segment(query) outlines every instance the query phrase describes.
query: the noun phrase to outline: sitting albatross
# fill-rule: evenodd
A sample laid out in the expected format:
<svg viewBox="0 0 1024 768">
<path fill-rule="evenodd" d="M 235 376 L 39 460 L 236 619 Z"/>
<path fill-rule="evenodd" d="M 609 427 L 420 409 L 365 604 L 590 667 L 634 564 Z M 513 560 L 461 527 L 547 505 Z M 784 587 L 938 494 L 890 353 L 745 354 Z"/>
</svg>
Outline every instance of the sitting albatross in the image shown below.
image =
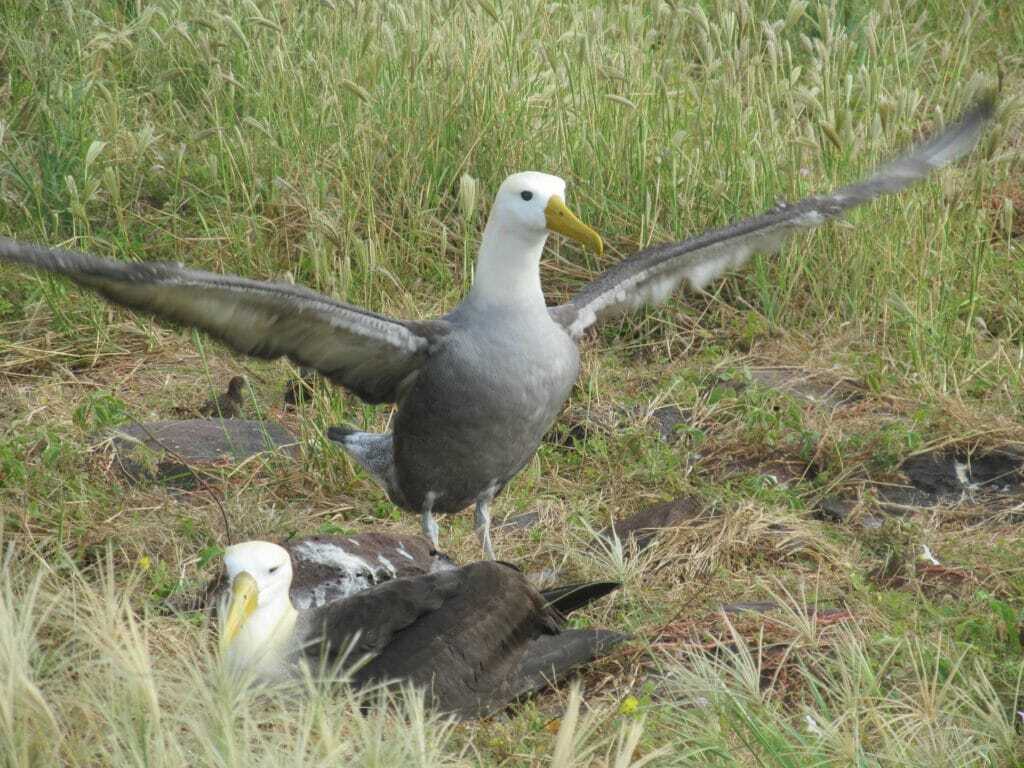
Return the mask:
<svg viewBox="0 0 1024 768">
<path fill-rule="evenodd" d="M 431 548 L 430 543 L 420 536 L 395 534 L 372 531 L 343 536 L 335 535 L 314 535 L 287 539 L 277 542 L 289 554 L 292 573 L 289 595 L 292 603 L 299 610 L 317 607 L 343 599 L 393 579 L 410 578 L 458 568 L 457 562 Z M 540 590 L 545 602 L 565 614 L 619 588 L 622 584 L 612 581 L 595 581 L 557 586 Z M 179 593 L 168 599 L 166 606 L 173 611 L 214 610 L 229 590 L 230 582 L 226 570 L 214 576 L 199 592 Z"/>
<path fill-rule="evenodd" d="M 435 708 L 465 718 L 485 715 L 567 673 L 574 667 L 601 656 L 626 638 L 623 634 L 603 629 L 563 629 L 563 614 L 611 591 L 604 583 L 554 591 L 548 599 L 534 589 L 518 570 L 503 562 L 485 561 L 414 577 L 390 580 L 339 599 L 297 610 L 289 596 L 293 578 L 292 561 L 287 550 L 271 542 L 253 541 L 228 547 L 224 557 L 230 591 L 220 622 L 220 649 L 229 667 L 249 672 L 265 682 L 294 676 L 305 662 L 314 673 L 329 672 L 339 663 L 366 662 L 353 668 L 350 680 L 358 687 L 404 680 L 424 689 Z"/>
<path fill-rule="evenodd" d="M 684 280 L 698 290 L 727 270 L 742 265 L 753 252 L 774 252 L 791 231 L 816 226 L 880 195 L 897 192 L 972 150 L 995 107 L 989 96 L 975 105 L 955 124 L 902 157 L 881 167 L 868 179 L 823 196 L 814 196 L 682 241 L 650 247 L 607 270 L 560 307 L 546 307 L 538 266 L 549 231 L 573 238 L 601 253 L 602 239 L 571 212 L 564 202 L 565 181 L 554 176 L 529 171 L 508 176 L 499 189 L 482 237 L 470 294 L 446 316 L 428 321 L 398 321 L 287 283 L 263 282 L 189 269 L 175 263 L 126 263 L 0 238 L 0 260 L 61 274 L 117 303 L 158 317 L 202 329 L 239 352 L 270 359 L 285 356 L 320 373 L 370 403 L 398 403 L 391 433 L 376 434 L 337 429 L 328 433 L 377 480 L 398 507 L 420 514 L 425 535 L 438 547 L 435 514 L 457 512 L 475 503 L 477 529 L 486 556 L 493 559 L 488 510 L 496 494 L 527 464 L 563 406 L 579 373 L 578 339 L 597 322 L 668 298 Z"/>
</svg>

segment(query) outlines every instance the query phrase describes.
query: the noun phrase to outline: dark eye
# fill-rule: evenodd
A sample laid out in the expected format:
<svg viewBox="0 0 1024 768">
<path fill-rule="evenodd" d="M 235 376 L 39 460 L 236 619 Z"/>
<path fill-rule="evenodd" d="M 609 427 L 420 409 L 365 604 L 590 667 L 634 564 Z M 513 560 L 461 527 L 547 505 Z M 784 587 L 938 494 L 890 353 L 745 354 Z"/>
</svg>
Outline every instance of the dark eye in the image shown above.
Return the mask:
<svg viewBox="0 0 1024 768">
<path fill-rule="evenodd" d="M 530 191 L 522 191 L 520 197 L 525 201 L 530 201 L 533 197 L 533 193 Z"/>
<path fill-rule="evenodd" d="M 269 567 L 268 573 L 271 574 L 275 573 L 278 570 L 279 566 L 275 566 L 270 568 Z"/>
</svg>

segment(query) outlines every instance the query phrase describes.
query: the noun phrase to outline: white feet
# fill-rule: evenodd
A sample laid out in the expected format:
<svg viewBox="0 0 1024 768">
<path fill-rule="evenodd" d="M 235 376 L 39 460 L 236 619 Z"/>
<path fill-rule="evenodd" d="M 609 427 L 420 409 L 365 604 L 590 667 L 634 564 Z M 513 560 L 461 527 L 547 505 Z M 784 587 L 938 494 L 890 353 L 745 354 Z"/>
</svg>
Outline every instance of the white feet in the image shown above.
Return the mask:
<svg viewBox="0 0 1024 768">
<path fill-rule="evenodd" d="M 483 549 L 485 559 L 490 560 L 496 559 L 493 551 L 490 530 L 491 521 L 489 508 L 498 488 L 493 486 L 477 499 L 475 511 L 475 524 L 476 532 Z"/>
<path fill-rule="evenodd" d="M 439 545 L 438 541 L 439 531 L 437 523 L 432 514 L 432 507 L 437 495 L 430 491 L 426 496 L 421 513 L 421 525 L 423 534 L 430 542 L 434 552 L 439 551 Z"/>
</svg>

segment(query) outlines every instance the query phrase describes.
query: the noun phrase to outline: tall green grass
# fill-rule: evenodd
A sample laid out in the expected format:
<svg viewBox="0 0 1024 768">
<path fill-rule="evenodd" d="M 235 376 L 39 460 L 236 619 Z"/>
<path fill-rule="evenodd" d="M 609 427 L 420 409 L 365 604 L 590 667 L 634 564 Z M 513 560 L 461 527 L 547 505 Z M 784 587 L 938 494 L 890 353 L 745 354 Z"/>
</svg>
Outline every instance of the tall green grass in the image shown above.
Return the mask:
<svg viewBox="0 0 1024 768">
<path fill-rule="evenodd" d="M 1005 69 L 1004 106 L 997 126 L 978 154 L 940 179 L 852 216 L 852 225 L 802 239 L 775 261 L 757 264 L 737 289 L 775 325 L 833 334 L 851 322 L 905 372 L 945 391 L 1008 374 L 1019 384 L 1019 369 L 972 340 L 975 317 L 1016 341 L 1023 326 L 1015 291 L 1021 271 L 990 206 L 993 186 L 1018 166 L 1019 100 L 1019 57 L 1011 52 L 1024 27 L 1018 4 L 916 2 L 778 3 L 505 3 L 422 0 L 398 3 L 173 2 L 5 3 L 3 67 L 10 74 L 0 162 L 5 229 L 24 238 L 63 242 L 127 258 L 170 258 L 267 277 L 283 274 L 360 303 L 408 315 L 427 315 L 451 305 L 469 282 L 476 234 L 485 210 L 466 222 L 456 208 L 461 175 L 480 178 L 482 201 L 514 169 L 540 168 L 568 177 L 574 204 L 615 244 L 607 260 L 625 256 L 642 244 L 701 231 L 797 196 L 848 182 L 962 109 L 979 86 Z M 574 252 L 566 256 L 594 270 L 593 258 Z M 569 286 L 552 274 L 551 292 L 560 296 Z"/>
</svg>

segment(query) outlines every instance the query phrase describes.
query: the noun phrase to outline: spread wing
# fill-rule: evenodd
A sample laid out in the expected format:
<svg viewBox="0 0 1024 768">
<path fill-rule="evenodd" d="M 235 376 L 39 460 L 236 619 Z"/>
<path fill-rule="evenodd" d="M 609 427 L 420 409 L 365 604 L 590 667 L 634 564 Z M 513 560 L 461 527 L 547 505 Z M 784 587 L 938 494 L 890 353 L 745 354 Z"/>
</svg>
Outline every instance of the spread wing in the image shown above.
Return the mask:
<svg viewBox="0 0 1024 768">
<path fill-rule="evenodd" d="M 778 250 L 785 238 L 796 229 L 815 227 L 859 205 L 882 195 L 895 193 L 970 152 L 976 144 L 986 123 L 994 113 L 994 96 L 989 96 L 978 102 L 956 123 L 902 157 L 882 166 L 867 180 L 842 188 L 828 195 L 809 197 L 793 204 L 782 204 L 764 214 L 678 242 L 650 247 L 619 263 L 582 288 L 569 302 L 551 309 L 552 316 L 576 339 L 594 324 L 639 308 L 644 305 L 662 303 L 686 280 L 697 291 L 728 270 L 742 265 L 754 252 L 769 253 Z"/>
<path fill-rule="evenodd" d="M 49 248 L 0 237 L 0 263 L 11 263 L 62 275 L 97 292 L 113 302 L 168 321 L 204 330 L 236 351 L 259 358 L 272 359 L 285 356 L 303 366 L 313 368 L 370 403 L 396 401 L 402 382 L 414 374 L 446 327 L 444 322 L 403 322 L 356 307 L 291 284 L 266 282 L 190 269 L 171 262 L 118 262 L 80 252 Z"/>
</svg>

